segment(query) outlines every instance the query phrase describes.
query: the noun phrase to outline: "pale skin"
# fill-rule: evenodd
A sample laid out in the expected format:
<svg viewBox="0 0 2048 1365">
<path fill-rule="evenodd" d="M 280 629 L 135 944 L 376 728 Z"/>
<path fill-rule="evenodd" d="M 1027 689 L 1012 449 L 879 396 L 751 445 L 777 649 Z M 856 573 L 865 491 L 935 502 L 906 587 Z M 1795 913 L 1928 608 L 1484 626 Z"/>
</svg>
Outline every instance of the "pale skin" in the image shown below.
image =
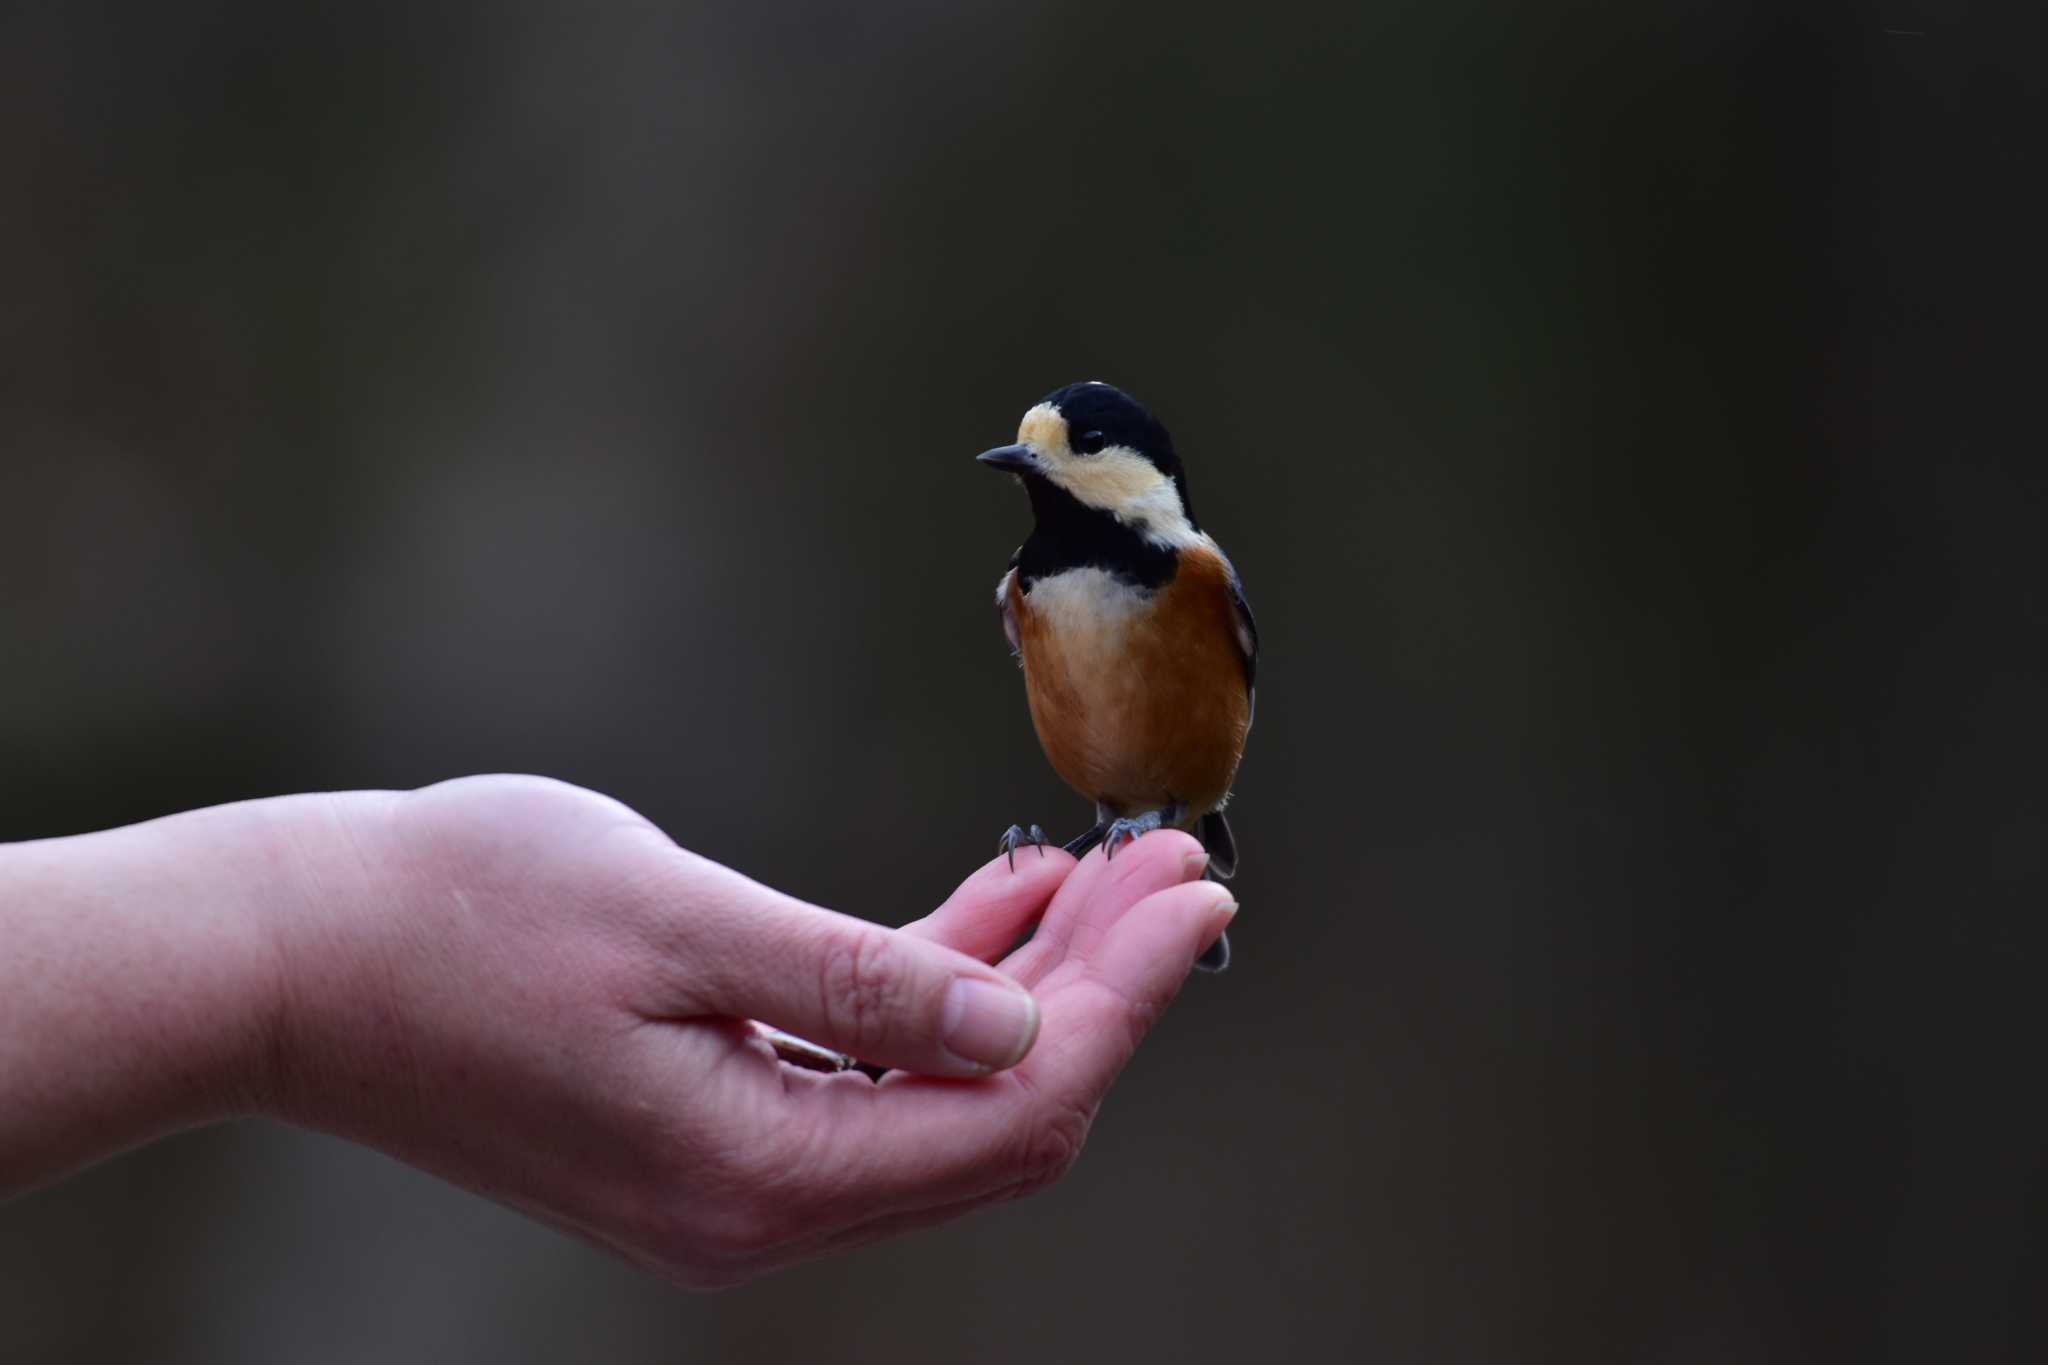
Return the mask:
<svg viewBox="0 0 2048 1365">
<path fill-rule="evenodd" d="M 702 1287 L 730 1284 L 807 1257 L 933 1223 L 1048 1185 L 1070 1166 L 1109 1085 L 1235 908 L 1187 834 L 1151 833 L 1107 862 L 1046 849 L 983 865 L 934 913 L 894 931 L 799 902 L 685 850 L 617 801 L 547 779 L 482 776 L 419 790 L 284 797 L 204 810 L 111 831 L 0 848 L 0 1198 L 182 1127 L 261 1113 L 355 1139 L 575 1233 L 675 1282 Z M 753 1018 L 896 1070 L 879 1081 L 780 1064 L 745 1021 Z M 1003 955 L 1042 916 L 1030 942 Z"/>
</svg>

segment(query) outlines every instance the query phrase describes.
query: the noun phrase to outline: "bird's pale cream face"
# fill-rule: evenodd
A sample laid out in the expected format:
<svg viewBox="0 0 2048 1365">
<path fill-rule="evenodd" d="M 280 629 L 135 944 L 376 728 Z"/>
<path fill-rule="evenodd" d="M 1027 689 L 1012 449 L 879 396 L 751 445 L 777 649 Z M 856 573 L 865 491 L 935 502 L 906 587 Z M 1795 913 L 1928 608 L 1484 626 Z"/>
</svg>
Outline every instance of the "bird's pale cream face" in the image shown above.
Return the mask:
<svg viewBox="0 0 2048 1365">
<path fill-rule="evenodd" d="M 1176 547 L 1195 543 L 1203 537 L 1190 525 L 1175 484 L 1148 459 L 1128 447 L 1112 445 L 1088 455 L 1073 451 L 1068 423 L 1057 407 L 1043 402 L 1028 410 L 1020 424 L 1017 441 L 1031 451 L 1043 476 L 1085 505 L 1106 511 L 1156 543 Z"/>
</svg>

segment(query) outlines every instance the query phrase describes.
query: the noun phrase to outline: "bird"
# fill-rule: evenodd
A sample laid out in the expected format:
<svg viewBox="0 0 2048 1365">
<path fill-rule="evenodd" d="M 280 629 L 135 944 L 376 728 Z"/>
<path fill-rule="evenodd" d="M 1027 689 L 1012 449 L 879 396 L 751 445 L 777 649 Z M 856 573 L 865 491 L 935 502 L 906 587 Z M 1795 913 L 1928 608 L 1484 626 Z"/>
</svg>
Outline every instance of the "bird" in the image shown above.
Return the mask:
<svg viewBox="0 0 2048 1365">
<path fill-rule="evenodd" d="M 1079 858 L 1101 843 L 1108 859 L 1142 834 L 1169 827 L 1194 833 L 1209 856 L 1208 875 L 1226 879 L 1236 872 L 1237 848 L 1224 813 L 1253 719 L 1260 638 L 1236 568 L 1195 518 L 1184 467 L 1166 427 L 1136 398 L 1100 380 L 1060 387 L 1024 412 L 1015 442 L 979 453 L 981 464 L 1015 476 L 1028 495 L 1035 523 L 997 584 L 996 601 L 1004 635 L 1020 662 L 1033 726 L 1047 759 L 1064 783 L 1095 804 L 1094 824 L 1063 847 Z M 998 843 L 1013 865 L 1017 848 L 1047 843 L 1040 825 L 1010 826 Z M 1220 972 L 1230 961 L 1227 936 L 1208 948 L 1197 965 Z"/>
</svg>

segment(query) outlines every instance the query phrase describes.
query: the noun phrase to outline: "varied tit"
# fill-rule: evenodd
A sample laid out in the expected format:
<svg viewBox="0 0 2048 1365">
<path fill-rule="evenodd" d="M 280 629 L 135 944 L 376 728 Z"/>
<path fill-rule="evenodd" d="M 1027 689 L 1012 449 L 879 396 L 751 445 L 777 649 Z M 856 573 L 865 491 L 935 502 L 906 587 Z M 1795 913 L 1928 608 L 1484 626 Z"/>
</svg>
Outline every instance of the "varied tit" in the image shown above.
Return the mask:
<svg viewBox="0 0 2048 1365">
<path fill-rule="evenodd" d="M 1170 827 L 1193 832 L 1210 855 L 1210 875 L 1228 878 L 1237 856 L 1223 811 L 1252 720 L 1258 640 L 1254 621 L 1232 565 L 1194 519 L 1183 468 L 1167 430 L 1139 403 L 1113 386 L 1092 381 L 1061 388 L 1025 413 L 1015 443 L 981 453 L 981 463 L 1016 475 L 1028 493 L 1036 523 L 996 589 L 1003 631 L 1021 660 L 1033 723 L 1047 759 L 1065 783 L 1095 803 L 1095 825 L 1065 846 L 1078 857 L 1102 842 L 1107 857 L 1145 832 Z M 1046 842 L 1038 825 L 1006 832 L 1000 850 Z M 1229 962 L 1228 939 L 1219 939 L 1198 964 L 1218 971 Z"/>
</svg>

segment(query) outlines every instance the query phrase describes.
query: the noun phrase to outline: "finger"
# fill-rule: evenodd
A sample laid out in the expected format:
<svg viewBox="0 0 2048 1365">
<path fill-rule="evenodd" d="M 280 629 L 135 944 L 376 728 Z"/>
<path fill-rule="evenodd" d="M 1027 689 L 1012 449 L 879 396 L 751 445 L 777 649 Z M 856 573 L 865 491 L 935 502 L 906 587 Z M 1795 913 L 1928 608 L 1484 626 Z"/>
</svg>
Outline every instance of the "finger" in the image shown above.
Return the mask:
<svg viewBox="0 0 2048 1365">
<path fill-rule="evenodd" d="M 934 1076 L 971 1077 L 1012 1066 L 1030 1049 L 1039 1027 L 1037 1005 L 1019 984 L 971 957 L 926 939 L 808 905 L 755 886 L 753 895 L 722 913 L 702 914 L 686 932 L 686 998 L 675 1012 L 752 1018 L 878 1065 Z"/>
<path fill-rule="evenodd" d="M 1090 954 L 1062 965 L 1040 990 L 1045 1028 L 1031 1055 L 1014 1071 L 969 1085 L 939 1083 L 916 1077 L 891 1077 L 872 1087 L 852 1083 L 807 1085 L 797 1099 L 797 1117 L 814 1150 L 806 1158 L 812 1168 L 843 1171 L 836 1193 L 849 1223 L 862 1211 L 894 1213 L 992 1197 L 996 1192 L 1047 1183 L 1070 1165 L 1107 1088 L 1186 976 L 1195 958 L 1231 918 L 1228 893 L 1213 883 L 1196 882 L 1160 890 L 1129 909 Z"/>
<path fill-rule="evenodd" d="M 1096 850 L 1083 859 L 1059 889 L 1033 938 L 1001 964 L 1005 972 L 1032 988 L 1076 946 L 1086 952 L 1140 900 L 1157 891 L 1201 877 L 1208 858 L 1195 838 L 1176 830 L 1151 833 L 1126 846 L 1112 861 Z"/>
<path fill-rule="evenodd" d="M 1075 860 L 1061 849 L 1021 849 L 1013 872 L 1006 856 L 999 856 L 967 878 L 935 912 L 902 928 L 901 932 L 942 944 L 988 962 L 1007 950 L 1044 914 L 1055 892 L 1077 865 Z"/>
<path fill-rule="evenodd" d="M 1094 944 L 1082 950 L 1077 939 L 1068 956 L 1039 987 L 1048 1018 L 1047 1035 L 1034 1054 L 1033 1081 L 1049 1085 L 1053 1077 L 1079 1094 L 1105 1092 L 1145 1034 L 1179 992 L 1199 954 L 1223 932 L 1238 908 L 1227 890 L 1214 882 L 1196 881 L 1157 892 L 1124 915 Z"/>
</svg>

